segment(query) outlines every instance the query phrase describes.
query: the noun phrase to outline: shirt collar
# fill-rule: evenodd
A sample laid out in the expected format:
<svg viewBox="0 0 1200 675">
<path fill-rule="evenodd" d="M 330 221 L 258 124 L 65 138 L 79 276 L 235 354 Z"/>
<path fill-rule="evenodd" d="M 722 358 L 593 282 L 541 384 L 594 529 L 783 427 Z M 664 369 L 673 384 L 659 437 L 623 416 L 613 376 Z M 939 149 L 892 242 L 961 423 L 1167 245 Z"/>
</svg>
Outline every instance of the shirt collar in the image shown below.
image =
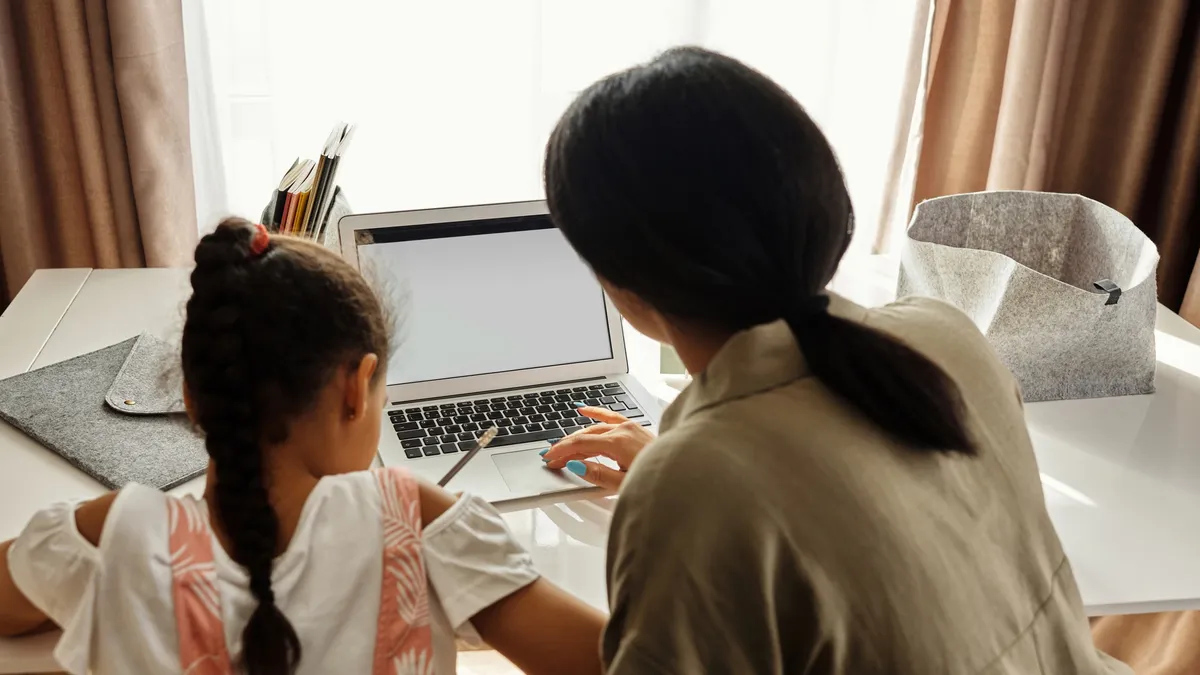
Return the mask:
<svg viewBox="0 0 1200 675">
<path fill-rule="evenodd" d="M 710 407 L 727 401 L 746 397 L 781 386 L 809 375 L 809 368 L 788 325 L 781 319 L 770 323 L 758 325 L 734 334 L 720 349 L 703 372 L 695 376 L 692 382 L 664 412 L 660 427 L 661 431 L 666 432 L 690 416 Z M 829 312 L 838 317 L 858 322 L 864 322 L 868 310 L 844 298 L 830 293 Z"/>
</svg>

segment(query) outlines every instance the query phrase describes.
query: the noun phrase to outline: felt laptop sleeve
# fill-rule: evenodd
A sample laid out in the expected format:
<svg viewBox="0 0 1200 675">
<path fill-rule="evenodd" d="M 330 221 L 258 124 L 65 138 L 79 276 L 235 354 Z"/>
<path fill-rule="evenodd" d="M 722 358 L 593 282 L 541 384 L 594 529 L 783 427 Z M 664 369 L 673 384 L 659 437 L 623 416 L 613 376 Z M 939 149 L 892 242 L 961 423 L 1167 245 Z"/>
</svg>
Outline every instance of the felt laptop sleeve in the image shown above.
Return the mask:
<svg viewBox="0 0 1200 675">
<path fill-rule="evenodd" d="M 203 473 L 208 460 L 203 441 L 188 423 L 182 398 L 181 378 L 177 377 L 178 355 L 174 346 L 146 334 L 109 347 L 0 381 L 0 417 L 113 490 L 132 482 L 167 490 Z"/>
</svg>

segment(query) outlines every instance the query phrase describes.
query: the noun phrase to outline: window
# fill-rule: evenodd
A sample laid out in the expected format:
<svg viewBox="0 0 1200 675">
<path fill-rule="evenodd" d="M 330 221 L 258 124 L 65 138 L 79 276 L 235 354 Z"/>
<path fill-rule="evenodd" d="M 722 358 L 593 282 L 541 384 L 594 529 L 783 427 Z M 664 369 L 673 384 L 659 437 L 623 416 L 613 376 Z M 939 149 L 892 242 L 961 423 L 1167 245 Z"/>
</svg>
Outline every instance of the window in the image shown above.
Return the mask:
<svg viewBox="0 0 1200 675">
<path fill-rule="evenodd" d="M 353 211 L 362 212 L 541 198 L 541 151 L 554 122 L 576 92 L 605 74 L 649 58 L 666 47 L 697 43 L 740 58 L 783 84 L 825 130 L 841 160 L 856 207 L 858 227 L 852 251 L 866 252 L 872 245 L 897 134 L 906 134 L 911 115 L 911 78 L 906 78 L 914 42 L 913 24 L 928 14 L 927 0 L 341 0 L 187 0 L 185 11 L 193 100 L 193 132 L 202 228 L 211 227 L 215 216 L 229 212 L 256 219 L 284 171 L 297 156 L 314 158 L 335 120 L 358 123 L 355 138 L 338 175 Z M 658 366 L 658 350 L 647 347 L 643 367 Z"/>
</svg>

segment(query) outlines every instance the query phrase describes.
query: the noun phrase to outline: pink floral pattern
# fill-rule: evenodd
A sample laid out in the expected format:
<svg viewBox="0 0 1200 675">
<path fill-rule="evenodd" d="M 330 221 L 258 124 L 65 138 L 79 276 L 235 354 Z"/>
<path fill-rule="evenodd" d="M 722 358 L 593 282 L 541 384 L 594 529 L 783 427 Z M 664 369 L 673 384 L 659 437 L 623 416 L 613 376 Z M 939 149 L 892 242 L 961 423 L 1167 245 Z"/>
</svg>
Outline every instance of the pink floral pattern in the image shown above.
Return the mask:
<svg viewBox="0 0 1200 675">
<path fill-rule="evenodd" d="M 172 587 L 181 669 L 186 675 L 227 675 L 233 672 L 226 646 L 223 625 L 220 615 L 220 601 L 210 532 L 205 514 L 196 500 L 189 496 L 182 499 L 168 498 L 169 532 L 169 546 L 173 580 Z"/>
<path fill-rule="evenodd" d="M 381 498 L 381 518 L 383 530 L 383 561 L 380 606 L 372 675 L 435 675 L 427 585 L 422 553 L 419 492 L 415 480 L 402 469 L 383 469 L 374 472 Z M 234 672 L 225 641 L 211 533 L 205 511 L 191 496 L 180 499 L 168 498 L 170 534 L 169 541 L 173 583 L 173 596 L 181 669 L 186 675 L 230 675 Z"/>
<path fill-rule="evenodd" d="M 380 493 L 383 530 L 383 573 L 373 673 L 377 675 L 434 675 L 434 666 L 427 586 L 421 543 L 421 524 L 419 494 L 416 481 L 399 467 L 374 471 Z"/>
</svg>

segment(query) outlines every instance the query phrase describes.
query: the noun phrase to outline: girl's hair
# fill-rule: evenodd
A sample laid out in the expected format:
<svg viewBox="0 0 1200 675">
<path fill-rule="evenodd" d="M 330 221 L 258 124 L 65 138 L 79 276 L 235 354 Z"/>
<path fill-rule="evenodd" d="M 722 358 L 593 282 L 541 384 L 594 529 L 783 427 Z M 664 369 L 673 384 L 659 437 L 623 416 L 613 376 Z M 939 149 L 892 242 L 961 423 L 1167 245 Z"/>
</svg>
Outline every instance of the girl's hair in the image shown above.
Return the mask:
<svg viewBox="0 0 1200 675">
<path fill-rule="evenodd" d="M 830 145 L 802 107 L 773 81 L 737 60 L 699 48 L 676 48 L 645 64 L 610 76 L 586 89 L 570 106 L 551 135 L 545 156 L 545 186 L 552 218 L 583 259 L 607 282 L 638 295 L 664 316 L 733 332 L 782 318 L 787 321 L 815 377 L 897 440 L 918 449 L 971 453 L 975 451 L 963 420 L 960 392 L 953 381 L 928 358 L 888 335 L 827 313 L 824 292 L 850 242 L 855 218 L 842 174 Z"/>
<path fill-rule="evenodd" d="M 293 627 L 276 605 L 271 584 L 272 563 L 279 540 L 277 517 L 269 501 L 264 468 L 264 451 L 288 437 L 290 420 L 314 406 L 322 389 L 339 366 L 356 367 L 364 356 L 372 353 L 381 358 L 376 377 L 386 370 L 389 330 L 379 300 L 361 276 L 338 256 L 312 243 L 274 236 L 260 253 L 253 244 L 259 230 L 247 221 L 228 218 L 198 244 L 182 342 L 182 367 L 194 417 L 205 437 L 207 450 L 215 467 L 214 511 L 232 546 L 231 556 L 249 572 L 249 587 L 258 604 L 244 629 L 242 663 L 249 675 L 270 675 L 293 672 L 302 651 Z"/>
</svg>

